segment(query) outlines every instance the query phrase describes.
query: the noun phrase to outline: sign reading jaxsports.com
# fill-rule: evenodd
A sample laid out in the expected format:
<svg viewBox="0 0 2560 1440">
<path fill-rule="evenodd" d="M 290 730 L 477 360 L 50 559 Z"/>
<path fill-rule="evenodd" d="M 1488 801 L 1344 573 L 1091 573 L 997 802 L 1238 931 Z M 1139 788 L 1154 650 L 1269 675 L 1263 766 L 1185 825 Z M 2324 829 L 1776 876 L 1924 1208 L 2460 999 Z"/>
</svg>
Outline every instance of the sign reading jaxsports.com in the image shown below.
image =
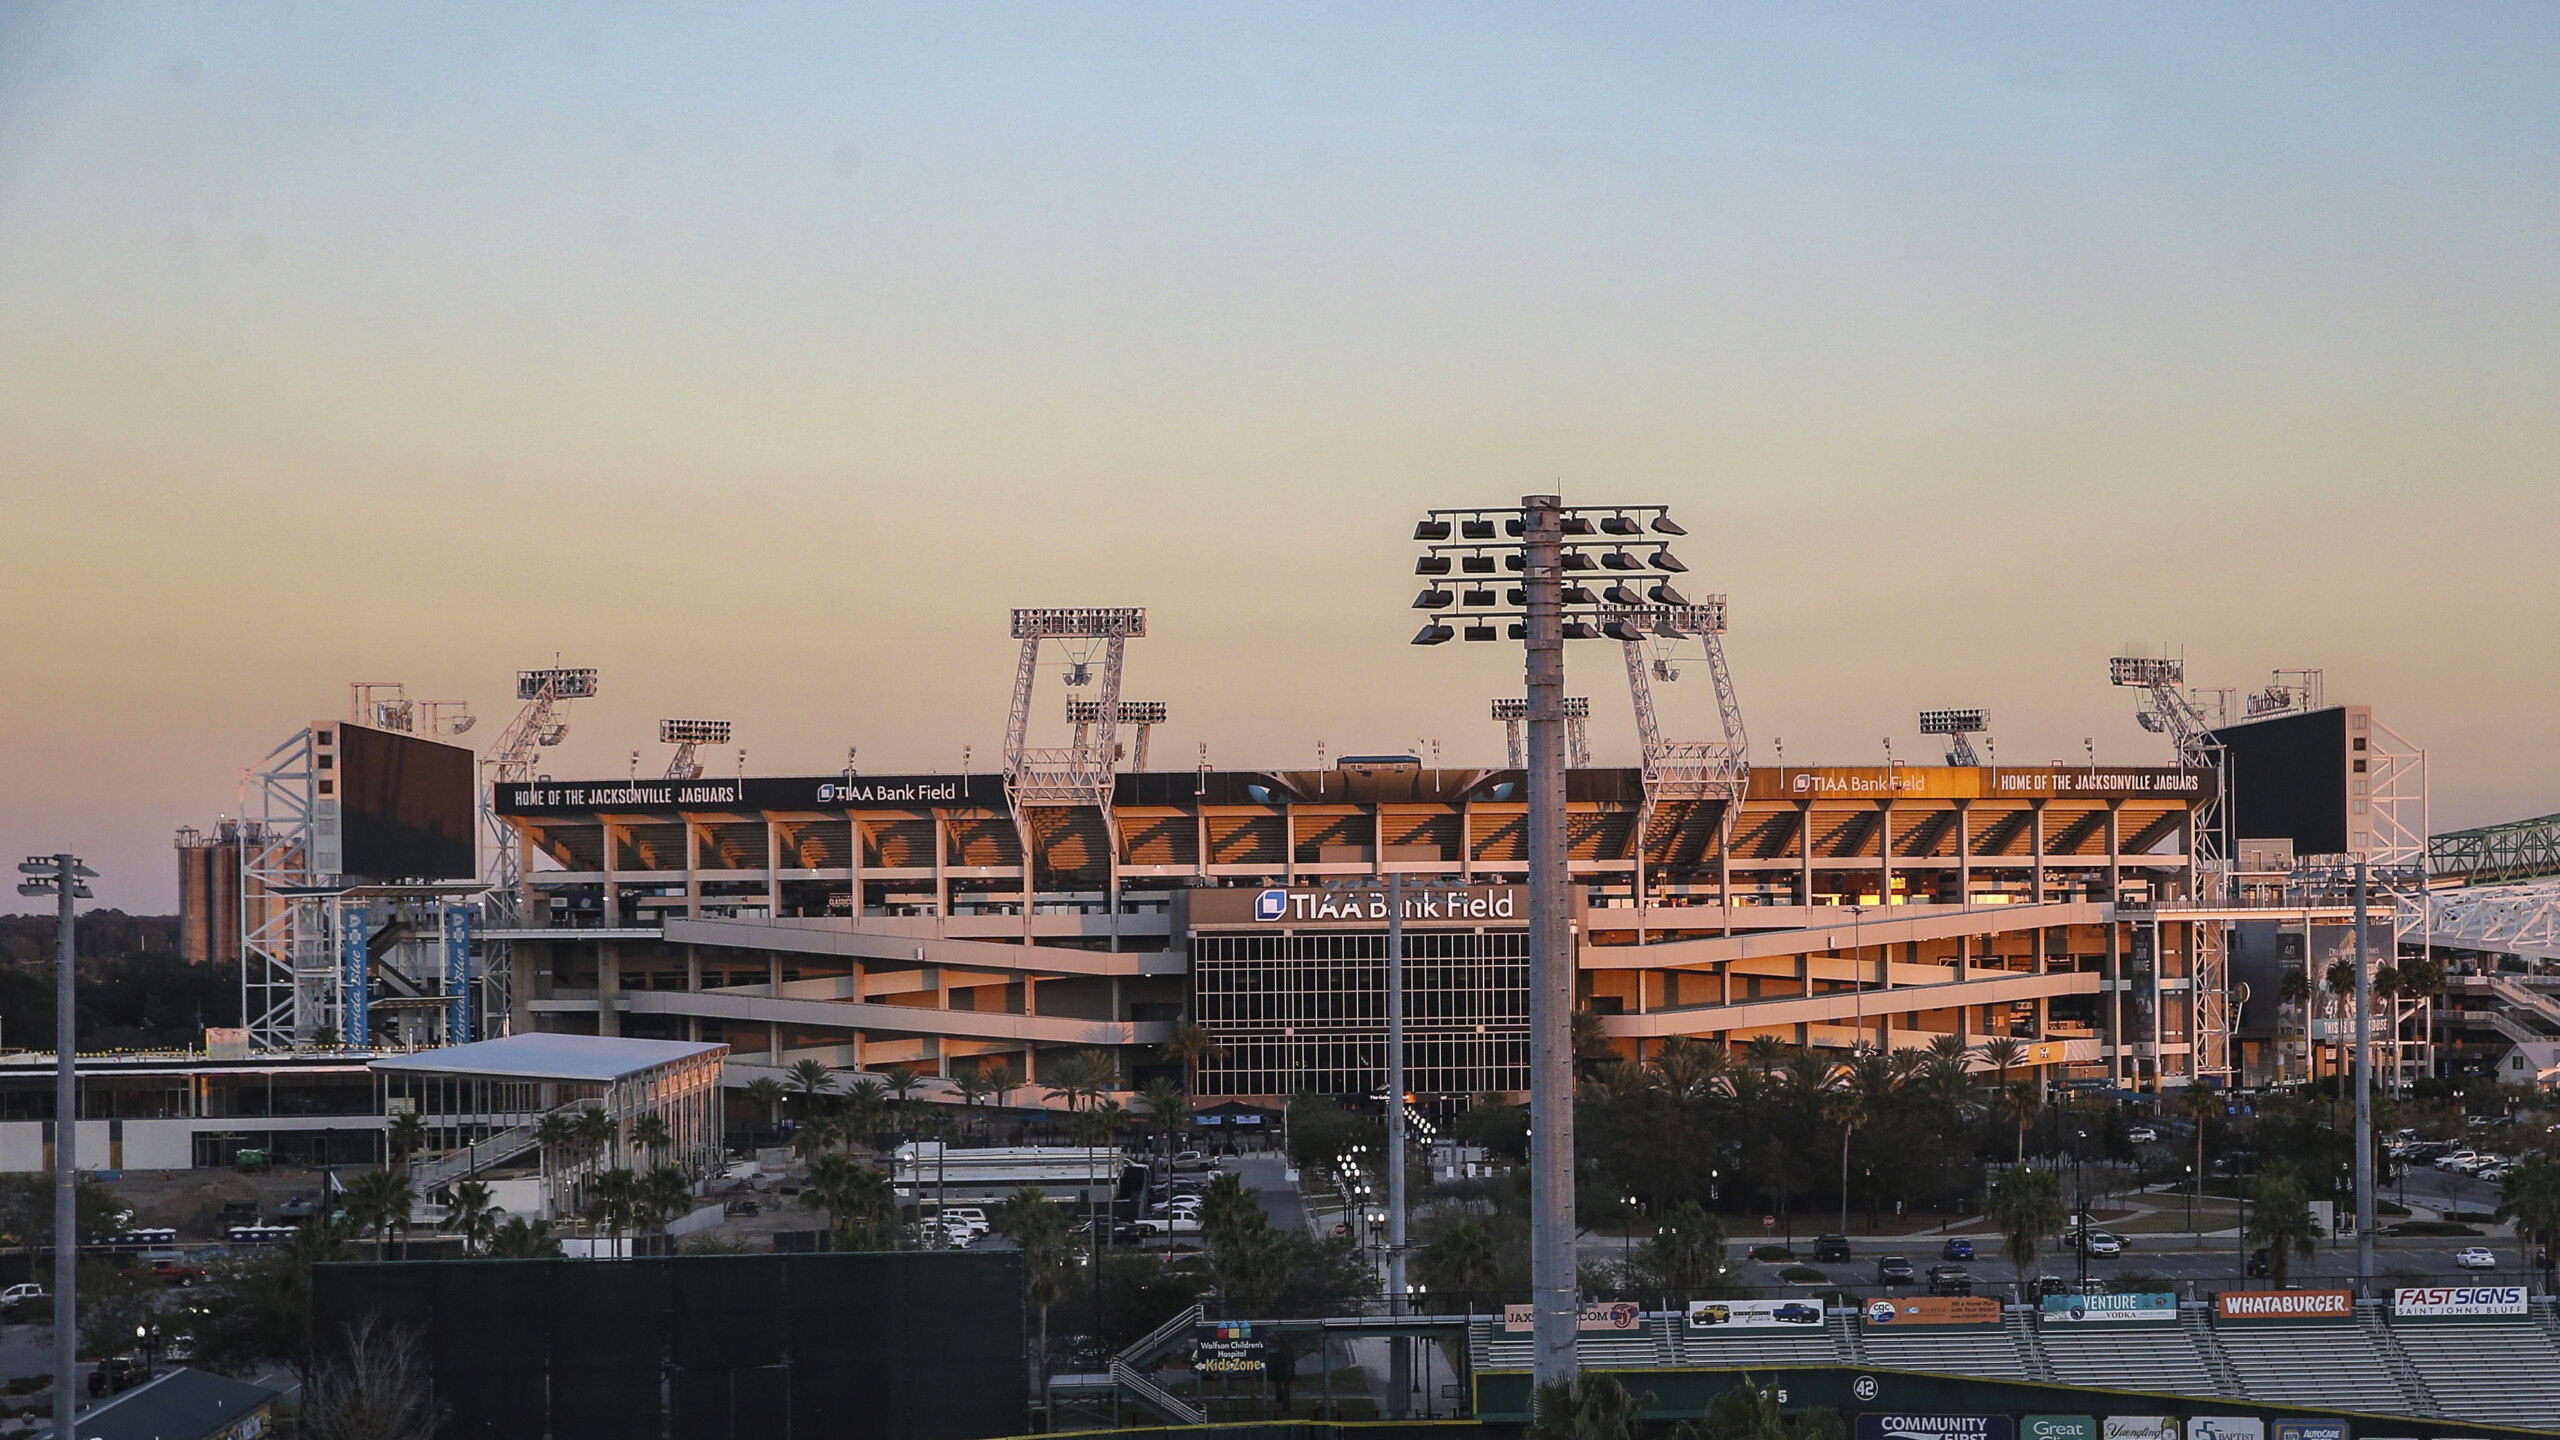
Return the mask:
<svg viewBox="0 0 2560 1440">
<path fill-rule="evenodd" d="M 2218 1323 L 2333 1321 L 2352 1321 L 2354 1313 L 2353 1293 L 2345 1290 L 2286 1290 L 2258 1292 L 2221 1292 L 2217 1298 L 2216 1319 Z"/>
<path fill-rule="evenodd" d="M 1606 1302 L 1584 1305 L 1579 1317 L 1578 1330 L 1585 1332 L 1637 1333 L 1646 1329 L 1642 1308 L 1634 1302 Z M 1507 1304 L 1504 1308 L 1504 1329 L 1510 1333 L 1528 1333 L 1534 1330 L 1534 1306 L 1526 1304 Z"/>
</svg>

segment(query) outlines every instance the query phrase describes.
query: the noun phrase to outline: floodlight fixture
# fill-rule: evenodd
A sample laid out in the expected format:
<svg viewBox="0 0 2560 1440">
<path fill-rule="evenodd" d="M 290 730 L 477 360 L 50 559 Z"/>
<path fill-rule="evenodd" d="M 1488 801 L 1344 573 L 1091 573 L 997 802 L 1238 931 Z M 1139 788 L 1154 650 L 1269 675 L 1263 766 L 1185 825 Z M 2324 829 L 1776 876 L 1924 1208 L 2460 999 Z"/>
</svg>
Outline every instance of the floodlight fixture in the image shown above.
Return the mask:
<svg viewBox="0 0 2560 1440">
<path fill-rule="evenodd" d="M 2141 687 L 2184 684 L 2183 659 L 2130 656 L 2118 656 L 2109 661 L 2110 684 L 2118 686 Z"/>
<path fill-rule="evenodd" d="M 1570 605 L 1590 606 L 1599 604 L 1597 595 L 1587 587 L 1578 585 L 1570 585 L 1563 588 L 1562 595 L 1563 603 Z"/>
<path fill-rule="evenodd" d="M 1611 605 L 1631 607 L 1643 604 L 1643 598 L 1629 586 L 1621 583 L 1609 585 L 1603 593 L 1603 598 Z"/>
<path fill-rule="evenodd" d="M 554 700 L 591 699 L 597 692 L 597 671 L 592 668 L 551 668 L 518 671 L 516 699 L 531 700 L 539 697 L 547 686 Z"/>
<path fill-rule="evenodd" d="M 1468 589 L 1463 594 L 1461 603 L 1470 608 L 1492 608 L 1496 603 L 1496 595 L 1493 590 L 1485 588 Z"/>
<path fill-rule="evenodd" d="M 1432 576 L 1451 574 L 1453 566 L 1452 558 L 1444 554 L 1427 554 L 1417 559 L 1414 570 L 1417 575 Z"/>
<path fill-rule="evenodd" d="M 1016 609 L 1011 612 L 1012 639 L 1145 638 L 1146 613 L 1143 607 L 1065 607 Z"/>
<path fill-rule="evenodd" d="M 1633 536 L 1641 534 L 1641 527 L 1635 518 L 1620 514 L 1603 517 L 1599 522 L 1599 527 L 1602 533 L 1617 536 Z"/>
<path fill-rule="evenodd" d="M 1595 522 L 1587 515 L 1565 512 L 1560 521 L 1561 533 L 1572 536 L 1588 536 L 1595 533 Z"/>
<path fill-rule="evenodd" d="M 1490 702 L 1490 718 L 1499 721 L 1526 719 L 1528 712 L 1528 702 L 1526 697 L 1493 697 Z M 1562 712 L 1567 719 L 1587 719 L 1590 714 L 1590 701 L 1588 696 L 1568 696 L 1562 700 Z"/>
<path fill-rule="evenodd" d="M 731 737 L 731 722 L 724 720 L 701 720 L 661 719 L 659 726 L 659 743 L 683 745 L 727 744 Z"/>
<path fill-rule="evenodd" d="M 1465 540 L 1489 540 L 1495 537 L 1495 524 L 1489 519 L 1468 519 L 1461 522 L 1460 533 Z"/>
<path fill-rule="evenodd" d="M 1657 550 L 1649 557 L 1652 568 L 1669 573 L 1683 573 L 1689 568 L 1679 561 L 1667 548 Z"/>
<path fill-rule="evenodd" d="M 1424 625 L 1417 633 L 1412 643 L 1423 645 L 1435 645 L 1444 643 L 1456 637 L 1453 627 L 1435 622 Z"/>
<path fill-rule="evenodd" d="M 1672 606 L 1685 606 L 1688 602 L 1669 582 L 1661 582 L 1648 587 L 1646 594 L 1653 603 Z"/>
<path fill-rule="evenodd" d="M 1978 733 L 1988 729 L 1987 712 L 1979 707 L 1923 710 L 1919 714 L 1919 732 L 1928 735 L 1958 735 Z"/>
<path fill-rule="evenodd" d="M 1426 588 L 1417 595 L 1412 608 L 1423 609 L 1440 609 L 1449 607 L 1453 602 L 1453 595 L 1450 590 L 1438 588 Z"/>
<path fill-rule="evenodd" d="M 1471 642 L 1492 641 L 1497 638 L 1496 628 L 1489 624 L 1470 624 L 1464 628 L 1464 638 Z"/>
<path fill-rule="evenodd" d="M 1687 535 L 1687 531 L 1677 523 L 1665 512 L 1654 516 L 1650 522 L 1650 528 L 1657 533 L 1674 536 Z"/>
<path fill-rule="evenodd" d="M 1588 554 L 1578 550 L 1568 550 L 1562 554 L 1562 564 L 1564 569 L 1570 571 L 1587 571 L 1595 568 L 1595 563 Z"/>
<path fill-rule="evenodd" d="M 1630 571 L 1644 569 L 1643 563 L 1630 553 L 1623 549 L 1617 549 L 1608 552 L 1602 556 L 1601 562 L 1604 568 L 1619 571 Z"/>
<path fill-rule="evenodd" d="M 1478 553 L 1462 557 L 1460 568 L 1464 574 L 1494 574 L 1498 567 L 1493 555 Z"/>
</svg>

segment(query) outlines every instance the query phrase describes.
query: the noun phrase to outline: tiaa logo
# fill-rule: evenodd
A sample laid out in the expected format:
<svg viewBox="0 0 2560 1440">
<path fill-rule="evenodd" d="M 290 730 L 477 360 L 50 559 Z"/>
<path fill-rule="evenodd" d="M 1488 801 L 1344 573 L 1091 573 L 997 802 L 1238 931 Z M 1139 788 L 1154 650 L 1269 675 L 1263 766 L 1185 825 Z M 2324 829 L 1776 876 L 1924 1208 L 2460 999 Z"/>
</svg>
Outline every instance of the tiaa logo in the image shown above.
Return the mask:
<svg viewBox="0 0 2560 1440">
<path fill-rule="evenodd" d="M 1794 778 L 1792 787 L 1795 792 L 1801 793 L 1810 791 L 1815 787 L 1816 777 L 1808 772 L 1800 772 Z"/>
<path fill-rule="evenodd" d="M 1283 918 L 1288 908 L 1288 893 L 1281 889 L 1269 889 L 1259 893 L 1255 900 L 1254 917 L 1258 922 L 1274 921 Z"/>
<path fill-rule="evenodd" d="M 819 786 L 816 793 L 817 800 L 822 803 L 831 802 L 836 798 L 837 787 L 830 783 L 824 783 Z"/>
</svg>

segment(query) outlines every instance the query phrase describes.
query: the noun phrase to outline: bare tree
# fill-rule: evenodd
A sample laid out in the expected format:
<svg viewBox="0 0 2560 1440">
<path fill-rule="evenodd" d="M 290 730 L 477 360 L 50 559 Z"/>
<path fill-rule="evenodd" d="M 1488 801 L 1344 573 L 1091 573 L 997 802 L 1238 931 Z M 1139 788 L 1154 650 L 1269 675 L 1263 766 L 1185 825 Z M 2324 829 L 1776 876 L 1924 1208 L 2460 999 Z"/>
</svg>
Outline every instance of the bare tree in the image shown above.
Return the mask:
<svg viewBox="0 0 2560 1440">
<path fill-rule="evenodd" d="M 345 1351 L 319 1367 L 307 1387 L 300 1420 L 307 1440 L 433 1440 L 443 1416 L 433 1396 L 430 1367 L 413 1332 L 377 1326 L 370 1314 L 347 1328 Z"/>
</svg>

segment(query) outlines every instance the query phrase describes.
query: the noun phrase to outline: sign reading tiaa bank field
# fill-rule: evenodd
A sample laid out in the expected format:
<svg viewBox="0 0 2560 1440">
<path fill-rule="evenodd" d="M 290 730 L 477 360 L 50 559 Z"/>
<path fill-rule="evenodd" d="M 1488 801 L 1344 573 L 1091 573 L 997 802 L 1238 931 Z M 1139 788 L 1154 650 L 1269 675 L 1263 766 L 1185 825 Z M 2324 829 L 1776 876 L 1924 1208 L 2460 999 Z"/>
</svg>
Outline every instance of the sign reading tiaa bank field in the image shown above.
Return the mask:
<svg viewBox="0 0 2560 1440">
<path fill-rule="evenodd" d="M 2120 1294 L 2046 1296 L 2041 1303 L 2041 1321 L 2046 1324 L 2178 1324 L 2179 1315 L 2176 1295 L 2164 1292 Z"/>
<path fill-rule="evenodd" d="M 1892 1413 L 1866 1412 L 1857 1417 L 1856 1440 L 2016 1440 L 2012 1420 L 2007 1415 Z"/>
<path fill-rule="evenodd" d="M 2527 1291 L 2523 1286 L 2496 1285 L 2492 1286 L 2442 1286 L 2397 1288 L 2393 1293 L 2393 1312 L 2394 1319 L 2520 1317 L 2528 1313 Z"/>
</svg>

